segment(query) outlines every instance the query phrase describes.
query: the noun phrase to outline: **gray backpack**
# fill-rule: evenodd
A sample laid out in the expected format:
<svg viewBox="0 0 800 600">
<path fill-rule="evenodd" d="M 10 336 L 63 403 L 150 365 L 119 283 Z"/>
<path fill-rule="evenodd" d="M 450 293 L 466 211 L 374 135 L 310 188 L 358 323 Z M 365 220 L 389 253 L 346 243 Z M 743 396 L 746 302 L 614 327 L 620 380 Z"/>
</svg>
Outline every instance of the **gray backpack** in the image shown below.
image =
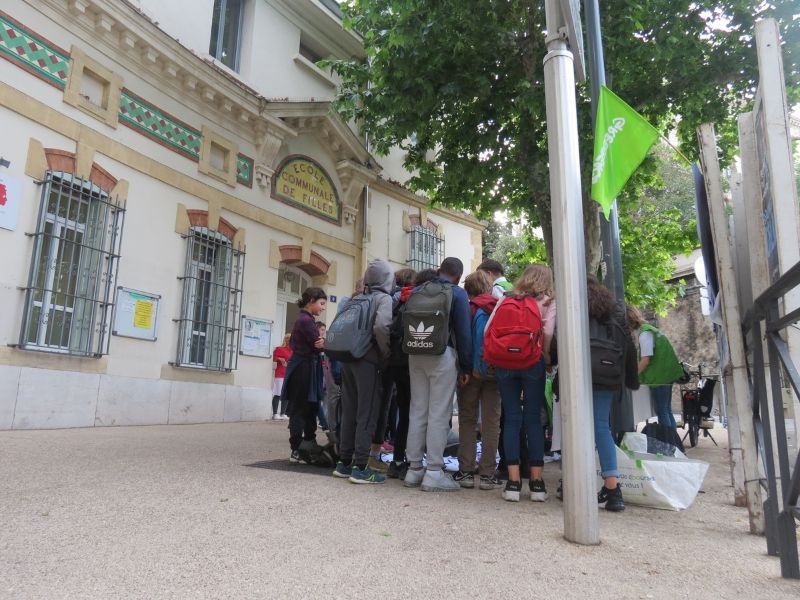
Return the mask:
<svg viewBox="0 0 800 600">
<path fill-rule="evenodd" d="M 355 296 L 348 301 L 328 328 L 325 343 L 325 353 L 333 359 L 343 362 L 354 362 L 364 357 L 371 348 L 374 338 L 373 330 L 377 309 L 375 294 L 371 293 L 363 293 Z"/>
<path fill-rule="evenodd" d="M 412 294 L 406 303 L 402 315 L 403 343 L 403 351 L 410 355 L 440 355 L 444 353 L 450 339 L 450 312 L 453 294 L 451 284 L 429 281 L 424 284 Z"/>
</svg>

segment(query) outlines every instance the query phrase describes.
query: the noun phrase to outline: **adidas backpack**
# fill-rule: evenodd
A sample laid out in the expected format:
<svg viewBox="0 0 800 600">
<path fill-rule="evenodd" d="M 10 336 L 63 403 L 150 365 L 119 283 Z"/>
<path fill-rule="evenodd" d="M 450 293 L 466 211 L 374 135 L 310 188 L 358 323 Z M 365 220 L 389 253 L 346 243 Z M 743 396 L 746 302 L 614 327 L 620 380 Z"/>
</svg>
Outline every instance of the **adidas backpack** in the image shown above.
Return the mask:
<svg viewBox="0 0 800 600">
<path fill-rule="evenodd" d="M 325 352 L 329 357 L 342 362 L 353 362 L 364 357 L 372 346 L 374 335 L 373 330 L 377 307 L 374 294 L 370 293 L 362 293 L 351 298 L 337 315 L 327 331 L 325 343 Z"/>
<path fill-rule="evenodd" d="M 495 367 L 518 370 L 530 368 L 541 360 L 542 352 L 542 321 L 538 305 L 534 297 L 529 295 L 508 295 L 499 301 L 486 326 L 483 344 L 484 361 Z"/>
<path fill-rule="evenodd" d="M 402 312 L 403 352 L 409 355 L 440 355 L 444 353 L 450 339 L 450 311 L 453 297 L 452 284 L 433 281 L 428 281 L 413 293 L 406 303 Z"/>
</svg>

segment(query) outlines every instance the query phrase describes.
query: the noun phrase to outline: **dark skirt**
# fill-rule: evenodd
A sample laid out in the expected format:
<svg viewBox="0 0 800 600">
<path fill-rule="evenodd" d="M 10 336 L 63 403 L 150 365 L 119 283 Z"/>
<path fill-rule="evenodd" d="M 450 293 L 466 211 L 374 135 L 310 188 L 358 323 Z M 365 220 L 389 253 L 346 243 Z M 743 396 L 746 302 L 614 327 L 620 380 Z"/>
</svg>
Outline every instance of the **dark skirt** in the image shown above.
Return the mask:
<svg viewBox="0 0 800 600">
<path fill-rule="evenodd" d="M 306 402 L 317 404 L 323 399 L 322 370 L 322 364 L 319 356 L 301 356 L 294 354 L 288 362 L 281 397 L 282 401 L 287 403 L 286 414 L 291 416 L 296 408 Z"/>
</svg>

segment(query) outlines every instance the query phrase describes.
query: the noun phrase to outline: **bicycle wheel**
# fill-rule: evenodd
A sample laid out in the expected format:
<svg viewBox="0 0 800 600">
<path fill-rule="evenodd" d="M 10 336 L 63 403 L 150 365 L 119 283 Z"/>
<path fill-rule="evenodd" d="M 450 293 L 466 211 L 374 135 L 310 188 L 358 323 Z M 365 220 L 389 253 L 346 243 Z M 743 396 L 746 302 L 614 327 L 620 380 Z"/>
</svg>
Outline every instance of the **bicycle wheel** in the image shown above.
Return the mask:
<svg viewBox="0 0 800 600">
<path fill-rule="evenodd" d="M 689 428 L 689 441 L 691 447 L 696 447 L 698 440 L 699 428 L 699 424 L 696 416 L 693 416 L 690 421 L 688 426 Z"/>
</svg>

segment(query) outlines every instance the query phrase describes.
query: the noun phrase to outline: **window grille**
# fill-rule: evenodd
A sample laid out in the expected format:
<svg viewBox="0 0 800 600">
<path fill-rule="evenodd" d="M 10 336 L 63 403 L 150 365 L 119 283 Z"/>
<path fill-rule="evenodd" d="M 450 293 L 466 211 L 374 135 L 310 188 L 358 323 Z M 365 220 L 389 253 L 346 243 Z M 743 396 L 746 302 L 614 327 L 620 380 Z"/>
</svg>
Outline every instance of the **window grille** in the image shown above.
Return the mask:
<svg viewBox="0 0 800 600">
<path fill-rule="evenodd" d="M 233 70 L 238 72 L 239 66 L 242 25 L 244 9 L 244 0 L 215 0 L 212 17 L 212 27 L 209 54 Z"/>
<path fill-rule="evenodd" d="M 408 266 L 415 271 L 419 271 L 431 268 L 435 269 L 439 267 L 444 258 L 444 239 L 435 232 L 415 223 L 412 227 L 409 239 L 409 258 L 407 262 Z"/>
<path fill-rule="evenodd" d="M 113 296 L 119 260 L 125 211 L 118 198 L 112 199 L 96 185 L 75 175 L 58 172 L 47 172 L 43 185 L 36 232 L 25 234 L 35 239 L 29 274 L 19 347 L 32 350 L 42 350 L 81 356 L 98 357 L 108 353 L 109 343 L 108 327 L 113 307 Z"/>
<path fill-rule="evenodd" d="M 193 227 L 187 237 L 187 250 L 183 280 L 181 317 L 177 319 L 179 331 L 176 366 L 201 368 L 210 370 L 229 371 L 237 368 L 237 361 L 240 330 L 239 323 L 245 250 L 240 247 L 234 248 L 230 240 L 217 232 L 203 227 Z"/>
</svg>

